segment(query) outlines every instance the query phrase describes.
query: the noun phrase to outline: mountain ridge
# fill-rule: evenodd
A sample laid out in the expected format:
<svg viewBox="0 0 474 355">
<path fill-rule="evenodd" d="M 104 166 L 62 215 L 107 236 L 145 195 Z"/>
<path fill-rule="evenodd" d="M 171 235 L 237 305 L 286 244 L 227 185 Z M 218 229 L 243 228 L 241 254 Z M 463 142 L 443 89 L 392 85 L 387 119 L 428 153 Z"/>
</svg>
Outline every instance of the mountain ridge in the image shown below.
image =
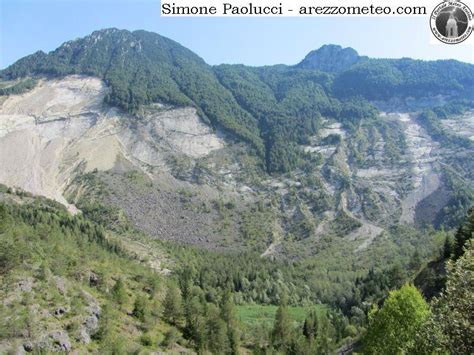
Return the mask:
<svg viewBox="0 0 474 355">
<path fill-rule="evenodd" d="M 414 59 L 410 57 L 390 58 L 362 56 L 353 47 L 344 47 L 336 43 L 321 44 L 321 46 L 308 52 L 304 58 L 295 64 L 275 64 L 270 66 L 298 66 L 303 64 L 305 60 L 317 55 L 324 55 L 328 54 L 332 55 L 345 54 L 352 57 L 362 59 L 395 60 L 411 60 L 423 62 L 456 62 L 473 66 L 474 64 L 461 61 L 454 59 Z M 203 61 L 206 62 L 202 57 L 183 46 L 179 42 L 155 32 L 141 29 L 134 30 L 122 29 L 113 27 L 96 30 L 85 36 L 66 41 L 59 45 L 56 49 L 46 52 L 42 50 L 38 50 L 31 54 L 19 59 L 5 68 L 0 70 L 1 73 L 17 63 L 18 61 L 36 54 L 46 55 L 54 52 L 65 45 L 70 45 L 75 42 L 83 40 L 90 37 L 93 38 L 98 35 L 116 34 L 118 33 L 130 35 L 145 34 L 152 34 L 181 47 L 185 48 Z M 243 64 L 228 64 L 231 65 L 242 65 L 252 67 L 259 67 L 259 66 Z M 219 64 L 209 66 L 219 66 Z"/>
<path fill-rule="evenodd" d="M 67 42 L 47 54 L 39 52 L 20 60 L 0 72 L 0 78 L 15 79 L 31 75 L 61 76 L 75 74 L 92 75 L 104 80 L 111 89 L 104 101 L 135 115 L 144 106 L 154 103 L 196 107 L 201 118 L 216 128 L 222 129 L 238 140 L 248 143 L 260 158 L 267 171 L 271 173 L 287 172 L 296 168 L 301 157 L 293 145 L 306 140 L 314 131 L 314 122 L 319 115 L 328 116 L 346 124 L 357 124 L 362 118 L 374 117 L 374 110 L 367 101 L 412 96 L 416 98 L 440 95 L 462 98 L 471 95 L 474 87 L 474 65 L 457 62 L 425 62 L 408 59 L 388 60 L 361 57 L 352 49 L 329 45 L 312 52 L 300 63 L 294 66 L 253 67 L 230 65 L 209 66 L 202 58 L 174 41 L 151 32 L 104 29 L 82 38 Z M 289 142 L 289 150 L 282 148 L 283 141 Z"/>
</svg>

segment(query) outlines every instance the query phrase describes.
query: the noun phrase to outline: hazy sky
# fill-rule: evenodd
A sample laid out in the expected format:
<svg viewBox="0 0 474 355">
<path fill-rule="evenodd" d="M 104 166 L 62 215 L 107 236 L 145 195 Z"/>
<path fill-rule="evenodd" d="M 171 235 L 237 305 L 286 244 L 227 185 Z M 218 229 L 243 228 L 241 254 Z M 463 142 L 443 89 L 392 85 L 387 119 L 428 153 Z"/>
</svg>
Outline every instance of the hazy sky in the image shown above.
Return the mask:
<svg viewBox="0 0 474 355">
<path fill-rule="evenodd" d="M 379 18 L 371 17 L 261 18 L 160 18 L 160 0 L 0 0 L 0 68 L 4 68 L 18 59 L 39 50 L 48 51 L 53 50 L 65 41 L 84 36 L 98 29 L 113 27 L 132 30 L 139 29 L 150 30 L 171 38 L 194 51 L 210 64 L 229 63 L 241 63 L 249 65 L 275 64 L 279 63 L 296 64 L 310 51 L 328 43 L 333 43 L 353 47 L 361 54 L 373 57 L 409 57 L 423 59 L 442 59 L 451 58 L 474 63 L 474 47 L 470 45 L 430 45 L 429 17 L 389 17 Z"/>
</svg>

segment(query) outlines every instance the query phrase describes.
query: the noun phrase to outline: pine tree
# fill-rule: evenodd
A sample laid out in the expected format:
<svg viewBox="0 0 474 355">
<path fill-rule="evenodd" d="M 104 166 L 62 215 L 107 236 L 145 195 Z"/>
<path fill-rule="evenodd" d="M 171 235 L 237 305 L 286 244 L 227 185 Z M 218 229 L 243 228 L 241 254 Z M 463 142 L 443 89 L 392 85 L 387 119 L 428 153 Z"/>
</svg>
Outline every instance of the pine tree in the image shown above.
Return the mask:
<svg viewBox="0 0 474 355">
<path fill-rule="evenodd" d="M 456 260 L 463 255 L 465 246 L 467 241 L 473 238 L 474 234 L 474 208 L 469 211 L 469 212 L 467 217 L 465 221 L 458 229 L 455 236 L 455 240 L 453 256 L 453 260 Z"/>
<path fill-rule="evenodd" d="M 187 267 L 182 270 L 181 271 L 179 275 L 179 286 L 181 291 L 181 295 L 184 302 L 186 303 L 190 297 L 194 270 L 188 267 Z"/>
<path fill-rule="evenodd" d="M 163 310 L 163 315 L 166 320 L 172 324 L 178 324 L 180 321 L 183 313 L 181 295 L 179 290 L 177 286 L 173 283 L 171 283 L 168 288 L 163 304 L 164 312 Z"/>
<path fill-rule="evenodd" d="M 453 243 L 451 239 L 449 236 L 446 236 L 443 248 L 443 258 L 446 259 L 450 259 L 453 253 Z"/>
<path fill-rule="evenodd" d="M 138 296 L 135 300 L 132 314 L 142 322 L 145 322 L 148 317 L 150 313 L 150 309 L 146 298 L 142 296 Z"/>
<path fill-rule="evenodd" d="M 221 319 L 219 309 L 215 305 L 211 304 L 208 308 L 207 317 L 207 334 L 206 338 L 209 350 L 215 354 L 224 354 L 228 353 L 228 345 L 227 330 L 226 323 Z"/>
<path fill-rule="evenodd" d="M 317 340 L 316 348 L 318 354 L 329 354 L 331 349 L 332 341 L 332 336 L 333 330 L 326 314 L 322 314 L 319 320 L 319 324 Z"/>
<path fill-rule="evenodd" d="M 415 271 L 417 271 L 420 267 L 422 263 L 422 261 L 421 256 L 418 250 L 415 250 L 415 251 L 409 263 L 409 269 Z"/>
<path fill-rule="evenodd" d="M 229 346 L 229 353 L 233 355 L 239 354 L 240 338 L 240 333 L 238 328 L 236 315 L 235 312 L 235 307 L 233 302 L 231 293 L 228 290 L 224 295 L 223 299 L 223 303 L 221 309 L 221 316 L 226 324 L 227 330 L 227 335 Z"/>
<path fill-rule="evenodd" d="M 206 308 L 202 301 L 197 296 L 187 300 L 188 304 L 186 307 L 187 311 L 186 316 L 186 322 L 184 331 L 185 337 L 193 341 L 196 349 L 200 352 L 204 350 L 206 346 L 207 332 L 207 320 L 205 314 Z"/>
<path fill-rule="evenodd" d="M 112 307 L 110 303 L 106 303 L 103 307 L 102 309 L 100 318 L 98 331 L 94 334 L 94 339 L 101 341 L 102 341 L 110 336 L 108 335 L 112 332 L 112 328 L 113 326 L 112 321 L 114 317 Z"/>
<path fill-rule="evenodd" d="M 441 332 L 447 338 L 440 341 L 448 350 L 447 352 L 453 354 L 474 354 L 474 348 L 473 326 L 474 302 L 474 242 L 470 241 L 466 246 L 466 251 L 456 262 L 450 261 L 447 264 L 447 279 L 445 289 L 439 298 L 434 299 L 433 304 L 433 323 L 437 324 L 441 328 Z M 436 329 L 429 327 L 428 330 L 432 335 Z"/>
<path fill-rule="evenodd" d="M 283 351 L 289 346 L 291 340 L 292 332 L 291 320 L 290 317 L 286 300 L 287 299 L 283 298 L 278 308 L 276 313 L 272 335 L 272 342 L 275 347 L 276 348 Z"/>
<path fill-rule="evenodd" d="M 128 296 L 126 291 L 125 286 L 121 278 L 119 278 L 112 289 L 111 292 L 113 300 L 122 307 L 128 300 Z"/>
<path fill-rule="evenodd" d="M 311 310 L 306 318 L 304 323 L 303 326 L 303 334 L 306 338 L 307 340 L 311 342 L 316 338 L 318 329 L 318 320 L 317 313 L 313 310 Z"/>
</svg>

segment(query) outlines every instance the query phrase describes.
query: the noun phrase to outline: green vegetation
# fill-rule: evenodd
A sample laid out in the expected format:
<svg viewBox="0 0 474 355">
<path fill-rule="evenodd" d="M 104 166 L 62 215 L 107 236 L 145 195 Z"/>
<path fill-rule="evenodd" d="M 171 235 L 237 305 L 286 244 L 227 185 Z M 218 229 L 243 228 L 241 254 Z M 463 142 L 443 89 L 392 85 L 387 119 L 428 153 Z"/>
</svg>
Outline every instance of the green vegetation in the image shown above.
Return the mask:
<svg viewBox="0 0 474 355">
<path fill-rule="evenodd" d="M 334 81 L 334 90 L 337 95 L 346 96 L 361 95 L 369 99 L 385 100 L 394 97 L 404 97 L 411 96 L 416 97 L 433 96 L 442 92 L 456 91 L 467 96 L 474 83 L 474 66 L 452 60 L 429 62 L 404 58 L 402 59 L 370 59 L 361 61 L 339 75 Z"/>
<path fill-rule="evenodd" d="M 406 352 L 424 354 L 470 354 L 474 349 L 474 344 L 472 334 L 472 309 L 474 289 L 473 281 L 474 263 L 474 210 L 471 210 L 457 232 L 454 241 L 446 240 L 444 253 L 435 263 L 431 263 L 421 271 L 419 276 L 429 277 L 430 273 L 425 271 L 435 268 L 440 272 L 439 265 L 446 269 L 445 277 L 441 276 L 441 282 L 432 282 L 428 279 L 422 282 L 436 288 L 435 293 L 431 289 L 431 294 L 437 294 L 430 303 L 429 308 L 416 289 L 412 286 L 404 286 L 401 290 L 391 294 L 379 312 L 375 312 L 372 321 L 372 332 L 370 328 L 364 339 L 368 352 L 376 351 L 381 349 L 390 354 L 392 350 L 384 348 L 392 342 L 392 347 Z M 391 327 L 395 329 L 397 337 L 393 337 L 394 332 L 387 329 Z"/>
<path fill-rule="evenodd" d="M 278 308 L 276 305 L 242 305 L 236 306 L 237 314 L 237 318 L 241 321 L 244 326 L 259 326 L 272 325 Z M 314 307 L 291 306 L 287 308 L 292 321 L 300 323 L 304 321 L 307 314 L 314 308 L 316 309 L 318 314 L 323 312 L 328 308 L 322 305 L 318 305 Z"/>
<path fill-rule="evenodd" d="M 14 83 L 1 84 L 0 95 L 18 94 L 35 86 L 38 76 L 93 75 L 103 79 L 111 89 L 105 101 L 131 113 L 139 121 L 144 106 L 158 101 L 166 105 L 195 107 L 205 121 L 253 147 L 251 154 L 241 145 L 243 159 L 236 166 L 249 164 L 255 181 L 264 173 L 286 174 L 280 192 L 256 195 L 263 198 L 251 206 L 225 194 L 213 200 L 203 200 L 192 187 L 165 191 L 182 209 L 203 212 L 203 224 L 222 235 L 226 253 L 151 240 L 136 229 L 121 209 L 106 202 L 113 199 L 113 186 L 100 179 L 110 173 L 93 172 L 79 176 L 66 194 L 83 212 L 73 217 L 56 203 L 0 187 L 0 295 L 0 353 L 6 344 L 13 349 L 30 341 L 35 351 L 71 350 L 101 353 L 140 353 L 192 349 L 198 353 L 233 354 L 249 351 L 259 354 L 327 354 L 345 346 L 368 353 L 473 353 L 471 319 L 472 271 L 473 211 L 456 233 L 384 223 L 385 231 L 361 244 L 362 236 L 344 238 L 363 224 L 344 208 L 342 190 L 348 203 L 358 205 L 369 221 L 378 221 L 382 196 L 373 187 L 354 184 L 348 166 L 377 168 L 375 155 L 382 155 L 382 163 L 398 164 L 408 151 L 400 120 L 378 120 L 378 110 L 367 100 L 456 93 L 461 99 L 419 114 L 418 121 L 435 140 L 450 149 L 472 147 L 472 142 L 444 132 L 441 120 L 473 107 L 467 97 L 474 84 L 473 66 L 452 61 L 377 60 L 354 58 L 349 65 L 322 72 L 311 68 L 333 68 L 322 63 L 291 67 L 281 65 L 257 68 L 234 65 L 210 66 L 193 53 L 170 40 L 144 31 L 129 32 L 112 29 L 96 32 L 84 39 L 68 42 L 49 54 L 38 52 L 15 63 L 0 74 Z M 446 208 L 437 216 L 448 228 L 457 225 L 474 201 L 474 193 L 467 182 L 473 181 L 471 157 L 452 155 L 447 166 L 442 165 L 442 187 L 450 193 Z M 134 241 L 167 258 L 171 274 L 167 277 L 148 268 L 149 258 L 134 252 Z M 194 166 L 190 158 L 168 157 L 176 176 L 181 177 L 209 168 L 205 157 Z M 116 176 L 145 194 L 154 192 L 154 183 L 135 171 Z M 317 142 L 336 150 L 322 168 L 323 155 L 304 153 L 301 146 Z M 341 123 L 347 136 L 318 134 L 323 123 Z M 334 194 L 324 191 L 321 175 L 336 189 Z M 408 283 L 422 279 L 422 294 Z M 240 233 L 241 239 L 226 240 L 232 232 Z M 395 186 L 402 197 L 408 186 Z M 276 260 L 269 245 L 279 249 Z M 383 153 L 374 151 L 381 140 Z M 165 195 L 155 194 L 151 202 Z"/>
<path fill-rule="evenodd" d="M 242 214 L 242 222 L 240 227 L 240 231 L 245 244 L 257 251 L 263 251 L 266 245 L 277 237 L 277 233 L 274 229 L 275 219 L 275 212 L 272 206 L 267 206 L 260 200 L 258 204 Z"/>
<path fill-rule="evenodd" d="M 295 190 L 295 195 L 289 195 L 269 201 L 260 201 L 236 216 L 240 209 L 233 200 L 220 199 L 208 204 L 208 209 L 202 212 L 207 216 L 211 208 L 219 224 L 241 217 L 239 225 L 244 247 L 234 243 L 225 251 L 216 252 L 196 247 L 187 247 L 172 243 L 162 243 L 143 236 L 126 220 L 121 224 L 116 224 L 115 210 L 100 209 L 105 215 L 89 214 L 96 222 L 159 250 L 165 250 L 172 260 L 176 261 L 175 274 L 187 273 L 192 284 L 202 289 L 207 300 L 213 302 L 223 296 L 226 290 L 231 290 L 237 305 L 253 304 L 268 305 L 277 305 L 285 293 L 290 306 L 322 303 L 343 309 L 348 315 L 352 306 L 357 305 L 371 295 L 377 295 L 368 300 L 385 297 L 394 284 L 392 280 L 403 279 L 419 270 L 402 270 L 410 263 L 417 249 L 422 264 L 440 251 L 445 239 L 447 232 L 421 231 L 411 227 L 393 227 L 376 239 L 363 251 L 357 251 L 360 243 L 343 237 L 346 231 L 351 231 L 359 226 L 358 221 L 348 216 L 338 218 L 338 223 L 332 223 L 333 232 L 316 240 L 311 234 L 315 219 L 309 212 L 324 203 L 335 203 L 327 196 L 307 193 L 306 186 L 317 186 L 319 181 L 306 177 L 300 189 Z M 285 236 L 278 222 L 278 207 L 283 204 L 290 208 L 298 206 L 295 217 L 288 220 L 288 230 L 294 232 Z M 85 194 L 78 200 L 70 200 L 83 210 L 82 200 L 86 202 L 85 206 L 93 205 L 100 206 L 104 204 L 94 193 L 107 193 L 107 189 L 98 184 L 96 188 L 91 188 L 92 195 Z M 270 242 L 280 243 L 278 257 L 260 258 Z M 186 203 L 194 196 L 192 190 L 179 190 L 178 198 Z M 377 276 L 377 280 L 369 279 L 365 281 L 374 287 L 364 287 L 362 298 L 358 292 L 368 274 Z M 390 277 L 392 267 L 399 276 Z"/>
<path fill-rule="evenodd" d="M 430 350 L 447 348 L 450 352 L 460 354 L 470 354 L 474 349 L 474 341 L 472 335 L 474 288 L 473 284 L 474 274 L 474 245 L 472 241 L 474 228 L 471 223 L 471 238 L 465 244 L 465 252 L 456 262 L 450 261 L 447 266 L 447 279 L 445 289 L 441 296 L 433 301 L 433 315 L 427 326 L 428 329 L 434 329 L 440 333 L 437 338 L 437 342 L 429 344 L 425 344 Z M 471 216 L 471 222 L 474 220 L 474 213 Z"/>
<path fill-rule="evenodd" d="M 165 279 L 141 263 L 128 250 L 126 238 L 120 244 L 116 235 L 82 216 L 71 216 L 57 203 L 2 188 L 0 208 L 0 241 L 4 247 L 0 252 L 1 297 L 4 301 L 0 309 L 0 341 L 14 347 L 28 340 L 35 349 L 80 349 L 91 352 L 112 353 L 148 351 L 154 349 L 171 349 L 177 345 L 202 352 L 238 354 L 244 347 L 259 352 L 275 351 L 282 354 L 329 353 L 362 337 L 365 353 L 396 353 L 404 351 L 471 353 L 473 346 L 470 335 L 470 312 L 472 285 L 464 281 L 472 279 L 474 210 L 456 234 L 454 242 L 447 243 L 443 255 L 450 259 L 445 292 L 428 306 L 414 286 L 401 286 L 418 272 L 422 264 L 420 253 L 416 252 L 408 270 L 395 266 L 370 271 L 367 276 L 358 279 L 350 294 L 334 303 L 334 308 L 315 304 L 307 276 L 316 274 L 303 263 L 272 262 L 251 254 L 226 255 L 173 245 L 164 246 L 177 267 L 170 278 Z M 389 295 L 379 311 L 369 309 Z M 12 201 L 21 198 L 21 204 Z"/>
<path fill-rule="evenodd" d="M 364 353 L 371 354 L 388 354 L 411 353 L 416 345 L 416 335 L 427 320 L 430 314 L 429 306 L 415 287 L 410 285 L 406 285 L 398 290 L 391 292 L 385 301 L 383 307 L 379 310 L 375 307 L 369 314 L 369 323 L 367 333 L 364 338 Z"/>
<path fill-rule="evenodd" d="M 362 225 L 359 221 L 353 218 L 343 211 L 341 211 L 331 223 L 331 231 L 336 235 L 342 237 L 346 236 L 358 228 Z"/>
<path fill-rule="evenodd" d="M 318 132 L 321 116 L 336 118 L 349 127 L 356 125 L 364 118 L 374 117 L 377 113 L 376 109 L 363 99 L 353 98 L 342 102 L 329 95 L 332 77 L 328 74 L 319 72 L 279 66 L 258 68 L 253 68 L 237 65 L 222 65 L 215 68 L 216 74 L 222 84 L 233 94 L 240 106 L 257 119 L 266 148 L 266 166 L 268 171 L 283 173 L 304 165 L 304 156 L 297 144 L 306 144 L 310 136 Z"/>
<path fill-rule="evenodd" d="M 17 80 L 10 83 L 11 82 L 0 82 L 0 96 L 9 95 L 21 94 L 28 91 L 32 89 L 36 86 L 37 82 L 37 80 L 32 78 L 24 78 L 26 79 Z"/>
<path fill-rule="evenodd" d="M 4 302 L 0 308 L 0 332 L 2 341 L 8 341 L 12 347 L 24 337 L 35 346 L 52 351 L 58 347 L 63 350 L 75 348 L 91 351 L 109 352 L 116 351 L 135 351 L 143 346 L 136 334 L 138 330 L 149 335 L 153 346 L 158 346 L 163 333 L 170 325 L 155 321 L 161 312 L 159 301 L 163 288 L 162 278 L 127 254 L 108 232 L 80 216 L 71 217 L 64 208 L 47 200 L 25 197 L 22 204 L 0 202 L 0 239 L 2 246 L 0 257 L 1 298 Z M 137 318 L 128 314 L 137 298 L 143 299 L 150 312 L 148 317 Z M 60 329 L 60 338 L 53 332 Z M 125 323 L 128 330 L 124 332 L 122 327 Z"/>
<path fill-rule="evenodd" d="M 437 116 L 437 117 L 441 119 L 445 119 L 452 116 L 464 114 L 468 110 L 474 108 L 474 102 L 465 99 L 463 100 L 454 100 L 448 103 L 443 106 L 433 108 L 433 110 Z"/>
<path fill-rule="evenodd" d="M 474 144 L 467 138 L 460 137 L 456 135 L 447 133 L 443 128 L 441 124 L 440 119 L 444 118 L 445 113 L 444 108 L 447 106 L 443 106 L 437 110 L 427 110 L 423 112 L 419 115 L 418 120 L 420 123 L 434 139 L 450 146 L 465 146 L 469 147 Z M 438 114 L 439 113 L 444 116 L 439 117 Z"/>
<path fill-rule="evenodd" d="M 117 236 L 80 215 L 72 217 L 59 205 L 45 199 L 32 198 L 19 192 L 15 195 L 22 198 L 22 204 L 13 203 L 11 192 L 6 188 L 1 191 L 3 201 L 0 205 L 0 242 L 7 248 L 2 248 L 0 255 L 0 271 L 2 300 L 7 300 L 0 308 L 2 341 L 14 347 L 23 341 L 29 341 L 34 348 L 48 351 L 78 349 L 88 352 L 114 353 L 147 351 L 147 349 L 172 349 L 178 342 L 182 347 L 195 349 L 201 352 L 209 351 L 216 354 L 227 353 L 238 354 L 243 338 L 246 347 L 254 348 L 256 339 L 248 332 L 253 325 L 239 319 L 240 311 L 234 308 L 234 300 L 239 298 L 238 293 L 230 293 L 225 281 L 219 291 L 205 275 L 212 276 L 215 270 L 200 271 L 197 282 L 195 273 L 187 267 L 179 268 L 171 279 L 167 280 L 139 262 L 133 254 L 129 253 L 126 242 L 122 245 L 117 242 Z M 296 308 L 296 325 L 304 320 L 304 307 Z M 271 338 L 269 334 L 262 334 L 261 341 L 269 346 Z M 271 263 L 257 258 L 255 260 L 270 267 Z M 260 283 L 271 279 L 263 274 Z M 280 296 L 290 290 L 284 287 Z M 38 307 L 43 310 L 38 313 L 33 310 Z M 272 307 L 270 318 L 276 312 Z"/>
</svg>

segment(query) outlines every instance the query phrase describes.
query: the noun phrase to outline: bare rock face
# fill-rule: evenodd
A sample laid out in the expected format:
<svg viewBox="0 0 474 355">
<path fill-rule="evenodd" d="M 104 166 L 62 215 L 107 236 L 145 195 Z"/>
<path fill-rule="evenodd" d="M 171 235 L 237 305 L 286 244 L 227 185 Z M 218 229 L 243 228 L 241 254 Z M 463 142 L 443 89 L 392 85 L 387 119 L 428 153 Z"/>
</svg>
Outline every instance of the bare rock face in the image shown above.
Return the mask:
<svg viewBox="0 0 474 355">
<path fill-rule="evenodd" d="M 71 350 L 71 344 L 68 336 L 66 332 L 60 331 L 56 331 L 58 332 L 55 332 L 50 335 L 50 339 L 52 340 L 53 350 L 61 351 L 65 351 L 67 352 Z"/>
<path fill-rule="evenodd" d="M 147 111 L 147 119 L 149 122 L 146 128 L 154 136 L 156 141 L 163 140 L 166 145 L 173 151 L 181 153 L 193 158 L 199 158 L 208 155 L 211 151 L 219 149 L 223 147 L 223 140 L 212 132 L 210 128 L 202 123 L 193 108 L 186 108 L 182 109 L 172 109 L 164 111 L 153 112 L 151 109 Z"/>
<path fill-rule="evenodd" d="M 400 114 L 398 116 L 404 127 L 408 150 L 410 166 L 409 167 L 413 188 L 406 197 L 402 199 L 402 215 L 400 221 L 403 223 L 414 223 L 415 211 L 417 204 L 432 193 L 439 188 L 441 177 L 439 171 L 438 159 L 440 152 L 440 148 L 438 143 L 434 142 L 424 129 L 408 114 Z"/>
<path fill-rule="evenodd" d="M 76 340 L 84 344 L 90 343 L 92 335 L 96 334 L 99 328 L 99 321 L 101 313 L 101 308 L 97 300 L 91 295 L 85 291 L 83 291 L 82 295 L 84 299 L 86 299 L 89 304 L 85 307 L 86 315 L 81 317 L 81 325 Z"/>
<path fill-rule="evenodd" d="M 442 120 L 441 122 L 444 128 L 453 134 L 470 139 L 472 141 L 474 141 L 474 111 L 469 111 L 461 116 L 455 118 Z"/>
<path fill-rule="evenodd" d="M 8 96 L 0 106 L 0 183 L 51 198 L 68 205 L 63 195 L 64 190 L 78 172 L 88 172 L 95 169 L 104 171 L 112 169 L 120 157 L 128 160 L 138 168 L 146 170 L 154 167 L 163 168 L 167 156 L 170 152 L 192 157 L 201 157 L 223 147 L 223 140 L 215 135 L 199 118 L 193 108 L 171 109 L 160 108 L 148 111 L 142 122 L 102 103 L 107 90 L 103 82 L 97 78 L 78 76 L 70 76 L 62 79 L 41 81 L 37 87 L 25 94 Z M 74 206 L 68 206 L 74 211 Z"/>
</svg>

